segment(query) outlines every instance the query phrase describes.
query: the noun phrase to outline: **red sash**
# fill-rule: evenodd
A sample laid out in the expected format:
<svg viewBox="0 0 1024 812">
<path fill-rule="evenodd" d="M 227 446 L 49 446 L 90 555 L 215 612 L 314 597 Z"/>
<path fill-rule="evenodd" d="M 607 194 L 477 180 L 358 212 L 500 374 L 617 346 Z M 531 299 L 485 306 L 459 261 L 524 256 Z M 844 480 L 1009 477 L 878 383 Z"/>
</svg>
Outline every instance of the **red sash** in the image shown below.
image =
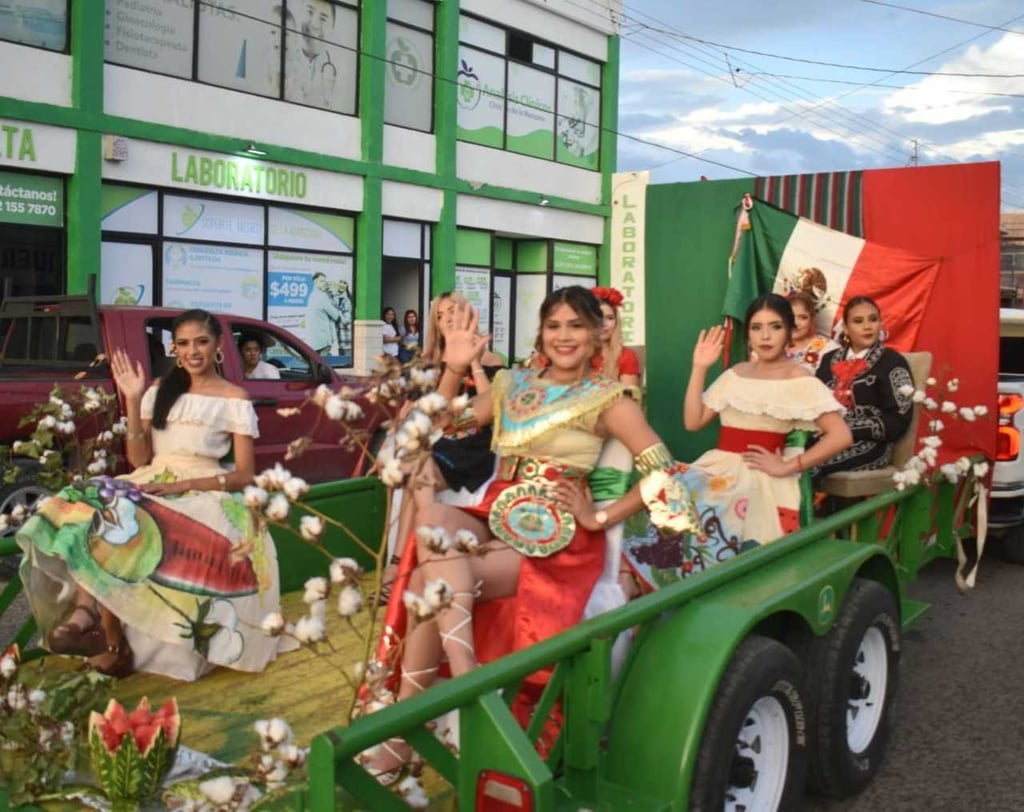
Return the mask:
<svg viewBox="0 0 1024 812">
<path fill-rule="evenodd" d="M 750 445 L 758 445 L 775 452 L 781 451 L 785 444 L 787 433 L 751 430 L 722 426 L 720 432 L 717 448 L 724 451 L 739 453 L 748 452 Z"/>
</svg>

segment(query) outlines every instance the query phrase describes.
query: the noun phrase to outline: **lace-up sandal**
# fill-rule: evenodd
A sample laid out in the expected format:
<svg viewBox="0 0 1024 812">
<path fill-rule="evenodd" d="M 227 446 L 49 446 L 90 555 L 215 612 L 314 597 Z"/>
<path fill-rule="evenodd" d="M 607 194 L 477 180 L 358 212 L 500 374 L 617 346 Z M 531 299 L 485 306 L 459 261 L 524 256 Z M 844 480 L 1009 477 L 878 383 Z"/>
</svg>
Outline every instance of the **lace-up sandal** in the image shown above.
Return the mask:
<svg viewBox="0 0 1024 812">
<path fill-rule="evenodd" d="M 95 607 L 87 604 L 77 604 L 72 611 L 68 620 L 53 629 L 47 636 L 47 647 L 54 653 L 65 655 L 92 657 L 107 651 L 108 645 L 102 626 L 100 614 Z M 80 610 L 91 618 L 92 623 L 85 627 L 69 618 Z"/>
<path fill-rule="evenodd" d="M 133 652 L 126 638 L 122 636 L 118 644 L 105 646 L 105 652 L 95 656 L 86 663 L 85 668 L 114 678 L 123 679 L 134 672 L 134 663 Z M 102 664 L 95 660 L 104 658 Z M 111 657 L 104 657 L 104 654 L 114 655 Z"/>
</svg>

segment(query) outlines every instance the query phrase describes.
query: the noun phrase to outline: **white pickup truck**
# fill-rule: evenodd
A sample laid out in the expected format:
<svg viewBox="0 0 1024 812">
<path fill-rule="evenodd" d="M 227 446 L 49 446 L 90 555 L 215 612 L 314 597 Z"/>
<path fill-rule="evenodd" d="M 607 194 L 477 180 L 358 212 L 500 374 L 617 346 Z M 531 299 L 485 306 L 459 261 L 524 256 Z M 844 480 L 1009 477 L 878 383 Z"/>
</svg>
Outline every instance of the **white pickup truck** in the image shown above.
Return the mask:
<svg viewBox="0 0 1024 812">
<path fill-rule="evenodd" d="M 1005 309 L 1000 310 L 1000 346 L 998 391 L 999 419 L 997 450 L 993 476 L 990 516 L 990 528 L 1001 538 L 1005 558 L 1018 563 L 1024 563 L 1024 452 L 1021 441 L 1024 430 L 1024 309 Z"/>
</svg>

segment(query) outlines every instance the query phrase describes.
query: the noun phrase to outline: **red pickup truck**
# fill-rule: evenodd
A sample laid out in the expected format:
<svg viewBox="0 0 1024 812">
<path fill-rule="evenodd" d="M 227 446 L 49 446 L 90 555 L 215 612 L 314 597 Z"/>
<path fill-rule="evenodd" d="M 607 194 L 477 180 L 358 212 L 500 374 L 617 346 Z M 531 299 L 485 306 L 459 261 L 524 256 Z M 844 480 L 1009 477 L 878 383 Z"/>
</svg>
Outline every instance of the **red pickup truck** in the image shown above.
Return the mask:
<svg viewBox="0 0 1024 812">
<path fill-rule="evenodd" d="M 45 401 L 55 384 L 70 392 L 83 385 L 99 386 L 115 391 L 107 362 L 90 365 L 98 356 L 120 346 L 141 363 L 152 379 L 160 376 L 175 360 L 167 355 L 172 320 L 180 311 L 162 308 L 97 306 L 92 295 L 40 297 L 7 297 L 0 308 L 0 445 L 26 438 L 28 431 L 17 426 L 39 401 Z M 335 390 L 345 383 L 357 389 L 366 385 L 365 379 L 345 378 L 332 369 L 315 351 L 286 331 L 268 323 L 230 314 L 217 314 L 225 336 L 222 375 L 249 392 L 258 414 L 260 435 L 255 446 L 257 471 L 283 460 L 289 442 L 313 429 L 313 442 L 303 455 L 288 462 L 289 470 L 312 483 L 352 477 L 363 458 L 359 448 L 345 441 L 343 427 L 321 416 L 320 408 L 305 402 L 321 383 Z M 280 369 L 280 380 L 245 379 L 237 339 L 244 333 L 263 337 L 268 361 Z M 16 461 L 22 473 L 16 483 L 0 487 L 0 512 L 9 511 L 16 503 L 31 503 L 42 490 L 33 482 L 34 461 Z M 359 428 L 368 438 L 381 422 L 376 409 L 359 397 L 365 415 Z M 302 407 L 301 414 L 282 418 L 279 408 Z"/>
</svg>

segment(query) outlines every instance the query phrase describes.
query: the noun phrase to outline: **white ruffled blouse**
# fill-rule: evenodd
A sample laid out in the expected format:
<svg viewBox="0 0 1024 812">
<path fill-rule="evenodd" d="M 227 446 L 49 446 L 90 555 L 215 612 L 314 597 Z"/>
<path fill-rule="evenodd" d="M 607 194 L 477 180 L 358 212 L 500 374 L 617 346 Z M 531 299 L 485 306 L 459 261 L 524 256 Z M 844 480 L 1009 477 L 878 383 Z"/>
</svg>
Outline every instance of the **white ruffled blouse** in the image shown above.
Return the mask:
<svg viewBox="0 0 1024 812">
<path fill-rule="evenodd" d="M 180 396 L 170 409 L 166 429 L 153 429 L 152 434 L 154 461 L 160 457 L 196 456 L 219 460 L 231 450 L 232 434 L 244 434 L 255 438 L 259 436 L 257 415 L 250 400 L 197 394 L 186 392 Z M 157 388 L 154 384 L 144 394 L 141 405 L 142 420 L 152 420 Z"/>
<path fill-rule="evenodd" d="M 831 390 L 817 378 L 811 375 L 777 380 L 767 380 L 741 377 L 732 369 L 727 369 L 703 394 L 704 404 L 718 413 L 721 425 L 758 431 L 787 432 L 796 429 L 816 430 L 815 420 L 824 414 L 831 412 L 845 413 L 845 409 L 835 398 Z"/>
</svg>

